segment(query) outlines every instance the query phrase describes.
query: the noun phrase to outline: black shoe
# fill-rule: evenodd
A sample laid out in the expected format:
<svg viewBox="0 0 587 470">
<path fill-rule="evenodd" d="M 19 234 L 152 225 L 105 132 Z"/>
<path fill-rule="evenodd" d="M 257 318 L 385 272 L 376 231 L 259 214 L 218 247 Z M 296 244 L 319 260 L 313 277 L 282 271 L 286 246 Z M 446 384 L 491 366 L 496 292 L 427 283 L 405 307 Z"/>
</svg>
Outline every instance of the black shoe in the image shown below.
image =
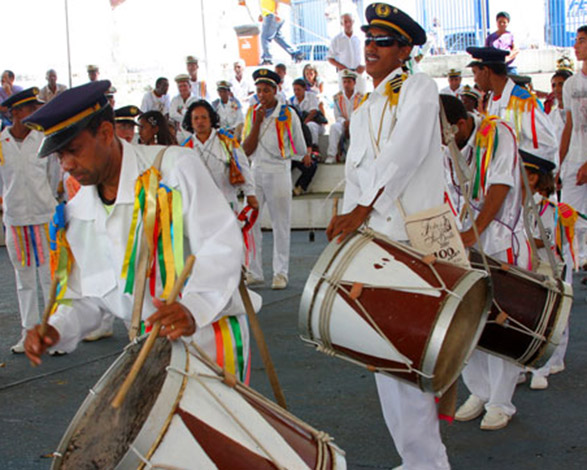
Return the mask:
<svg viewBox="0 0 587 470">
<path fill-rule="evenodd" d="M 261 64 L 260 65 L 260 66 L 273 65 L 273 62 L 270 60 L 263 60 Z"/>
<path fill-rule="evenodd" d="M 295 63 L 299 63 L 303 61 L 305 56 L 306 55 L 302 52 L 297 52 L 299 53 L 294 54 L 293 58 Z"/>
</svg>

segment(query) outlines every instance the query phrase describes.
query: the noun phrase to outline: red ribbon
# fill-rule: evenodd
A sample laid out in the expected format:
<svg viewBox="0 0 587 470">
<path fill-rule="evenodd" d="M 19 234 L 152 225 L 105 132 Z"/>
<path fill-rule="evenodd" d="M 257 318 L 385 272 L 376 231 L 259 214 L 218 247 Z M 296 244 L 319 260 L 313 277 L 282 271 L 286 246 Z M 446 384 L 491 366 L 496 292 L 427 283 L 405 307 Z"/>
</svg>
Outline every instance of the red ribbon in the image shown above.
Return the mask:
<svg viewBox="0 0 587 470">
<path fill-rule="evenodd" d="M 248 268 L 249 264 L 249 256 L 252 251 L 253 256 L 255 256 L 255 245 L 253 236 L 249 233 L 253 226 L 257 220 L 259 212 L 258 209 L 255 209 L 248 205 L 243 208 L 243 210 L 238 214 L 237 218 L 240 222 L 244 222 L 242 229 L 243 236 L 244 242 L 246 249 L 246 255 L 245 264 Z"/>
</svg>

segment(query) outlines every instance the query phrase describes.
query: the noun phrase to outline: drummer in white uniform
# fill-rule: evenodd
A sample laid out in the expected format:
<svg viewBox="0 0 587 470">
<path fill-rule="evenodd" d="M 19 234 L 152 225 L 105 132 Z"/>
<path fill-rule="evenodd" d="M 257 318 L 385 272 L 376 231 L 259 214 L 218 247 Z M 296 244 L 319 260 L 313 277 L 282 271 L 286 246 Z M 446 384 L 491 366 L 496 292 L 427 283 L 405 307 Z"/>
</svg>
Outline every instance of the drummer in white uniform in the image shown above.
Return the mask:
<svg viewBox="0 0 587 470">
<path fill-rule="evenodd" d="M 241 136 L 244 123 L 244 117 L 241 102 L 231 94 L 231 84 L 227 81 L 219 81 L 217 84 L 217 90 L 219 98 L 212 102 L 212 106 L 218 115 L 220 128 L 224 129 L 233 135 L 240 141 L 240 136 Z"/>
<path fill-rule="evenodd" d="M 57 204 L 51 190 L 50 177 L 52 173 L 50 166 L 57 164 L 54 156 L 44 160 L 38 160 L 37 153 L 43 138 L 42 133 L 30 129 L 21 122 L 43 104 L 37 97 L 39 90 L 35 88 L 29 88 L 9 97 L 0 105 L 12 111 L 13 126 L 4 129 L 0 135 L 0 182 L 3 217 L 6 228 L 6 248 L 15 273 L 18 302 L 22 329 L 19 333 L 19 341 L 10 348 L 13 353 L 24 354 L 24 341 L 27 329 L 32 328 L 39 320 L 37 280 L 39 280 L 44 298 L 48 298 L 50 281 L 49 262 L 48 225 Z"/>
<path fill-rule="evenodd" d="M 383 3 L 373 3 L 366 9 L 368 25 L 362 27 L 366 33 L 365 57 L 367 73 L 373 78 L 374 90 L 356 111 L 350 125 L 350 145 L 346 161 L 346 182 L 342 215 L 333 218 L 327 230 L 328 239 L 342 240 L 364 224 L 396 241 L 406 242 L 408 238 L 399 204 L 408 215 L 443 204 L 444 182 L 437 176 L 443 173 L 440 128 L 438 118 L 438 90 L 434 81 L 424 73 L 406 76 L 401 66 L 409 57 L 414 45 L 426 43 L 426 34 L 419 24 L 397 8 Z M 422 392 L 416 387 L 386 375 L 374 374 L 385 420 L 402 461 L 402 470 L 446 470 L 450 468 L 446 451 L 440 436 L 438 414 L 434 394 Z"/>
<path fill-rule="evenodd" d="M 288 106 L 277 94 L 280 76 L 270 69 L 259 69 L 253 73 L 259 103 L 249 108 L 245 122 L 243 137 L 243 148 L 246 154 L 251 160 L 256 188 L 256 194 L 260 207 L 259 220 L 265 205 L 269 211 L 272 226 L 274 247 L 273 254 L 273 289 L 283 289 L 287 287 L 289 266 L 292 192 L 291 167 L 291 158 L 301 159 L 306 154 L 306 146 L 300 121 L 295 111 Z M 253 228 L 253 234 L 255 246 L 255 256 L 250 265 L 247 280 L 248 285 L 263 284 L 262 255 L 262 238 L 260 224 L 256 223 Z"/>
<path fill-rule="evenodd" d="M 189 106 L 183 124 L 184 129 L 191 134 L 191 145 L 187 145 L 193 148 L 205 164 L 216 184 L 227 200 L 232 210 L 238 213 L 238 192 L 242 189 L 246 198 L 246 203 L 255 209 L 258 209 L 258 203 L 255 194 L 255 186 L 248 160 L 235 137 L 220 127 L 220 118 L 211 105 L 206 100 L 198 100 Z M 237 186 L 231 185 L 229 177 L 230 159 L 234 159 L 244 177 L 246 183 Z"/>
<path fill-rule="evenodd" d="M 458 127 L 455 139 L 466 163 L 477 172 L 471 176 L 473 188 L 460 188 L 456 174 L 452 170 L 449 184 L 458 196 L 453 203 L 458 214 L 463 210 L 464 202 L 463 190 L 471 194 L 470 203 L 474 213 L 482 247 L 486 254 L 507 263 L 529 268 L 530 255 L 522 218 L 522 191 L 519 160 L 515 132 L 506 122 L 494 116 L 482 118 L 468 113 L 460 100 L 449 95 L 441 95 L 449 124 Z M 484 430 L 497 430 L 506 426 L 516 410 L 512 400 L 520 367 L 506 360 L 475 349 L 463 371 L 463 378 L 471 394 L 468 400 L 460 407 L 455 416 L 457 421 L 469 421 L 485 414 L 480 426 Z M 478 244 L 470 220 L 466 218 L 462 238 L 465 246 L 470 247 Z M 483 162 L 489 161 L 488 165 L 476 165 L 477 154 Z M 485 155 L 488 150 L 492 152 L 490 156 Z"/>
<path fill-rule="evenodd" d="M 70 89 L 28 118 L 28 122 L 46 133 L 39 154 L 40 158 L 57 151 L 62 168 L 76 178 L 82 186 L 77 195 L 65 207 L 63 221 L 67 226 L 58 233 L 68 241 L 71 252 L 57 269 L 69 275 L 62 279 L 58 297 L 72 301 L 60 304 L 50 319 L 46 337 L 41 341 L 38 326 L 28 331 L 25 347 L 28 358 L 40 364 L 42 354 L 48 347 L 72 351 L 83 337 L 98 326 L 104 312 L 112 313 L 129 324 L 132 318 L 133 286 L 132 277 L 137 265 L 127 257 L 134 238 L 143 230 L 142 220 L 134 227 L 135 198 L 140 203 L 140 194 L 135 196 L 135 184 L 149 178 L 143 188 L 147 199 L 155 200 L 154 189 L 161 203 L 156 206 L 156 223 L 163 233 L 173 232 L 170 240 L 163 240 L 163 252 L 171 250 L 169 256 L 153 246 L 151 254 L 156 261 L 162 253 L 166 272 L 149 277 L 142 315 L 146 327 L 161 321 L 160 335 L 173 339 L 193 340 L 222 365 L 232 363 L 235 374 L 244 381 L 247 368 L 249 338 L 247 322 L 241 303 L 235 296 L 243 260 L 243 241 L 236 219 L 202 162 L 194 157 L 191 150 L 173 146 L 166 149 L 162 163 L 160 184 L 150 185 L 151 178 L 157 178 L 157 172 L 151 166 L 164 146 L 133 146 L 115 137 L 113 112 L 103 95 L 110 83 L 104 80 Z M 183 290 L 181 300 L 165 306 L 160 298 L 165 298 L 182 267 L 184 256 L 191 253 L 197 257 L 193 271 Z M 143 229 L 149 230 L 151 224 L 148 219 Z"/>
</svg>

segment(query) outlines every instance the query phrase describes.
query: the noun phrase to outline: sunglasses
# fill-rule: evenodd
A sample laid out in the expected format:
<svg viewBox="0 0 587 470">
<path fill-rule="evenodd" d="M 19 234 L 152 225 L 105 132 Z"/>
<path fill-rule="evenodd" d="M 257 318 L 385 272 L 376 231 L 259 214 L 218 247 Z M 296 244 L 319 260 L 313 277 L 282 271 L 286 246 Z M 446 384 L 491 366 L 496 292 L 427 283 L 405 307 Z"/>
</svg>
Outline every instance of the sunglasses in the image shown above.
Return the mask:
<svg viewBox="0 0 587 470">
<path fill-rule="evenodd" d="M 365 46 L 369 46 L 373 41 L 377 47 L 391 47 L 395 45 L 399 42 L 395 37 L 389 36 L 367 36 L 365 39 Z"/>
</svg>

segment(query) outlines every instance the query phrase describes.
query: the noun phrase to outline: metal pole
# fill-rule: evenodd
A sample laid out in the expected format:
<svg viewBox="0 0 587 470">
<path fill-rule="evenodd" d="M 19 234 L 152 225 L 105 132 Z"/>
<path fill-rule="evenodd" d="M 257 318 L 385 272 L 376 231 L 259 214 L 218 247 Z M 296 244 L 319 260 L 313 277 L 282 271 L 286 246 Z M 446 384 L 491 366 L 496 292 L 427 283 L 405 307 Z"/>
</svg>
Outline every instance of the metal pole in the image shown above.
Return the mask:
<svg viewBox="0 0 587 470">
<path fill-rule="evenodd" d="M 67 53 L 68 68 L 69 88 L 73 87 L 72 86 L 72 80 L 71 61 L 70 40 L 69 31 L 69 27 L 68 4 L 68 0 L 64 0 L 65 12 L 66 33 Z"/>
<path fill-rule="evenodd" d="M 206 73 L 210 73 L 209 68 L 210 68 L 208 62 L 208 54 L 206 36 L 206 30 L 205 17 L 204 4 L 203 0 L 200 0 L 201 8 L 202 33 L 203 39 L 204 57 L 204 61 L 206 65 Z"/>
<path fill-rule="evenodd" d="M 487 27 L 488 21 L 488 0 L 481 0 L 481 4 L 482 24 L 482 44 L 483 46 L 488 35 L 488 31 Z"/>
</svg>

